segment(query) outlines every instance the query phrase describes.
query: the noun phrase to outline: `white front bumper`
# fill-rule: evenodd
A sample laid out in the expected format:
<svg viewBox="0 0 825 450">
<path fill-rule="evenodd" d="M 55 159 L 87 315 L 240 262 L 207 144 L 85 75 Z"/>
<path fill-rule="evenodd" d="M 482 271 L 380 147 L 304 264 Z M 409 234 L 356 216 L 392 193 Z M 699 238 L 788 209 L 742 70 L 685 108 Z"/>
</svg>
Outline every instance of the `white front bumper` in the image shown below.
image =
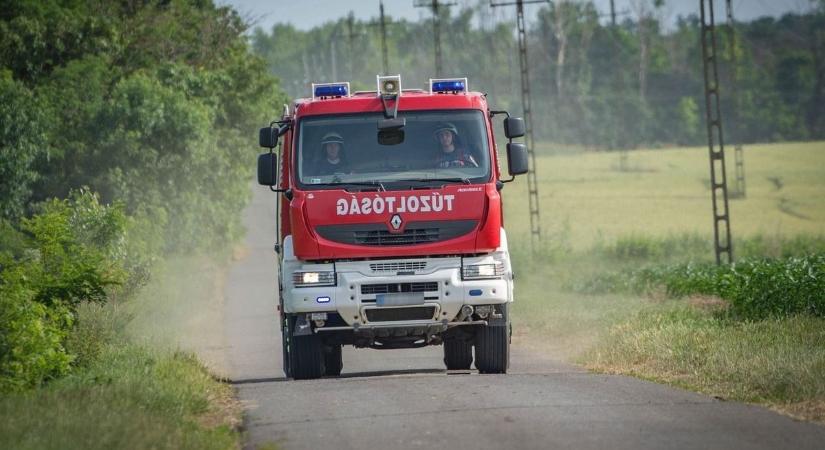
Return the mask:
<svg viewBox="0 0 825 450">
<path fill-rule="evenodd" d="M 322 264 L 309 263 L 288 258 L 292 243 L 287 239 L 284 244 L 285 256 L 283 263 L 283 291 L 284 309 L 286 313 L 337 312 L 349 326 L 391 325 L 404 326 L 423 325 L 450 322 L 455 319 L 463 305 L 486 305 L 507 303 L 513 300 L 513 276 L 504 238 L 502 247 L 497 251 L 499 260 L 504 259 L 504 272 L 502 278 L 483 280 L 462 280 L 461 271 L 462 264 L 476 264 L 492 261 L 492 255 L 476 257 L 444 257 L 351 261 Z M 377 285 L 387 285 L 402 286 L 399 290 L 409 289 L 424 290 L 424 305 L 392 307 L 375 305 L 376 294 L 369 292 Z M 411 307 L 431 307 L 433 316 L 416 320 L 370 321 L 366 312 L 371 309 L 407 308 Z M 324 287 L 295 287 L 291 275 L 295 271 L 330 270 L 334 269 L 336 273 L 336 285 Z M 408 263 L 419 266 L 425 264 L 426 268 L 419 270 L 375 270 L 377 264 L 397 264 L 403 266 Z"/>
</svg>

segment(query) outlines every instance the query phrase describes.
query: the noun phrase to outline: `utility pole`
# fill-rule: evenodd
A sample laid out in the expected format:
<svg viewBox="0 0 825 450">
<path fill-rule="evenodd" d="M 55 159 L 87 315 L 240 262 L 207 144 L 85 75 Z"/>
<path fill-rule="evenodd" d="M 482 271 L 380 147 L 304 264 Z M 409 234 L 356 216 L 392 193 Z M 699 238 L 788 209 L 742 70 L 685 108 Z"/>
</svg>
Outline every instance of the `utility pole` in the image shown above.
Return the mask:
<svg viewBox="0 0 825 450">
<path fill-rule="evenodd" d="M 338 81 L 337 60 L 337 52 L 336 48 L 337 32 L 337 28 L 331 37 L 330 42 L 330 47 L 331 69 L 332 73 L 330 82 L 334 82 Z"/>
<path fill-rule="evenodd" d="M 354 39 L 355 35 L 354 30 L 354 15 L 353 11 L 349 11 L 347 18 L 348 56 L 348 62 L 349 80 L 354 80 Z"/>
<path fill-rule="evenodd" d="M 614 28 L 616 25 L 616 14 L 614 0 L 610 0 L 610 5 L 611 23 Z"/>
<path fill-rule="evenodd" d="M 388 55 L 387 44 L 386 27 L 384 9 L 383 1 L 382 0 L 379 2 L 380 14 L 380 26 L 382 49 L 382 53 L 383 75 L 389 75 L 388 62 Z"/>
<path fill-rule="evenodd" d="M 728 202 L 728 193 L 726 177 L 724 146 L 721 115 L 719 104 L 719 83 L 717 69 L 717 49 L 715 37 L 715 30 L 713 0 L 700 0 L 701 38 L 706 110 L 706 122 L 710 163 L 714 232 L 714 243 L 715 255 L 717 264 L 722 264 L 722 253 L 727 256 L 727 263 L 731 263 L 733 259 Z"/>
<path fill-rule="evenodd" d="M 516 5 L 520 70 L 522 91 L 522 102 L 524 119 L 526 124 L 526 142 L 529 159 L 528 182 L 528 194 L 530 214 L 531 239 L 535 243 L 541 239 L 540 210 L 536 170 L 535 143 L 533 133 L 533 125 L 530 97 L 530 86 L 526 28 L 524 16 L 524 4 L 539 3 L 547 3 L 547 0 L 516 0 L 515 2 L 497 3 L 491 0 L 490 7 Z"/>
<path fill-rule="evenodd" d="M 433 16 L 434 56 L 435 54 L 435 69 L 436 77 L 443 77 L 443 65 L 440 32 L 440 23 L 439 6 L 451 6 L 456 4 L 454 3 L 440 3 L 439 0 L 414 0 L 414 7 L 427 7 L 431 9 Z"/>
<path fill-rule="evenodd" d="M 738 96 L 737 87 L 738 71 L 736 47 L 736 39 L 735 22 L 733 16 L 733 8 L 731 0 L 726 0 L 726 7 L 728 31 L 728 42 L 730 73 L 730 89 L 735 120 L 732 127 L 734 142 L 741 142 L 741 133 Z M 734 149 L 735 173 L 735 187 L 732 193 L 732 198 L 745 198 L 746 194 L 744 167 L 744 152 L 741 144 L 735 144 Z"/>
</svg>

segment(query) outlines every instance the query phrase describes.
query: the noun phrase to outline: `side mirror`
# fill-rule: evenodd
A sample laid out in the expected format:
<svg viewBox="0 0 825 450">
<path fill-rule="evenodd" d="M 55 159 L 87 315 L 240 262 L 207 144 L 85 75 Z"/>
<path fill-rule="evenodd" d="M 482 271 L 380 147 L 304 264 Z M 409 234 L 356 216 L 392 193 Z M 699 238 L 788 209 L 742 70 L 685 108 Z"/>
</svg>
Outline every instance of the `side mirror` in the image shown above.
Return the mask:
<svg viewBox="0 0 825 450">
<path fill-rule="evenodd" d="M 525 135 L 525 124 L 522 118 L 509 117 L 504 120 L 504 125 L 505 137 L 511 139 L 521 137 Z"/>
<path fill-rule="evenodd" d="M 277 146 L 278 140 L 278 128 L 269 127 L 265 127 L 260 129 L 259 134 L 259 143 L 261 147 L 268 148 L 272 149 Z"/>
<path fill-rule="evenodd" d="M 528 156 L 526 146 L 521 143 L 508 143 L 507 146 L 508 169 L 511 176 L 520 175 L 528 172 Z"/>
<path fill-rule="evenodd" d="M 272 187 L 277 184 L 277 154 L 271 153 L 264 153 L 259 155 L 258 160 L 258 184 Z"/>
</svg>

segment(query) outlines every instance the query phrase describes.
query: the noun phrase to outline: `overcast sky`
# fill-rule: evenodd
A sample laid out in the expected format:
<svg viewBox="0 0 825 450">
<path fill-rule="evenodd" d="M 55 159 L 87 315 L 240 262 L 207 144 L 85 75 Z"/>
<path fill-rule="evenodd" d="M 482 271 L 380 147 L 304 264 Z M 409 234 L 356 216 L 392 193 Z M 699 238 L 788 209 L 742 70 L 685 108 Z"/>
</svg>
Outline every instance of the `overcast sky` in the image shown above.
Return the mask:
<svg viewBox="0 0 825 450">
<path fill-rule="evenodd" d="M 352 10 L 358 19 L 369 19 L 378 16 L 379 0 L 215 0 L 219 4 L 228 4 L 233 6 L 245 17 L 251 20 L 256 25 L 268 30 L 275 23 L 288 22 L 303 30 L 346 16 Z M 733 0 L 734 8 L 734 15 L 737 20 L 747 20 L 766 15 L 778 16 L 786 12 L 803 12 L 810 4 L 809 0 Z M 413 21 L 430 17 L 428 8 L 414 8 L 414 0 L 384 0 L 385 13 L 396 18 L 404 18 Z M 665 16 L 671 23 L 680 15 L 698 14 L 699 0 L 665 0 Z M 631 10 L 633 4 L 639 3 L 640 0 L 615 0 L 616 9 L 620 11 Z M 725 1 L 715 0 L 717 18 L 722 19 L 725 15 Z M 595 0 L 598 9 L 606 14 L 609 12 L 609 0 Z M 451 0 L 458 5 L 477 4 L 477 0 Z M 536 6 L 526 8 L 527 15 L 535 12 Z M 514 15 L 514 8 L 509 6 L 507 14 Z M 512 0 L 495 0 L 501 2 Z"/>
</svg>

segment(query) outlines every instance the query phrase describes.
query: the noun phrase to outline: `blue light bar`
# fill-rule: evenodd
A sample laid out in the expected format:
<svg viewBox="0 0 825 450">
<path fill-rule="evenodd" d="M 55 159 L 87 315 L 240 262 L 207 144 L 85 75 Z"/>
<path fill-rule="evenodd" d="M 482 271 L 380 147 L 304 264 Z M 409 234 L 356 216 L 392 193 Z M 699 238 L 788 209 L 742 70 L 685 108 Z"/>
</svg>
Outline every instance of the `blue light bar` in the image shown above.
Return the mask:
<svg viewBox="0 0 825 450">
<path fill-rule="evenodd" d="M 312 84 L 313 92 L 313 99 L 324 97 L 341 97 L 349 95 L 349 83 L 327 83 L 323 84 Z"/>
<path fill-rule="evenodd" d="M 465 92 L 467 89 L 467 78 L 461 78 L 457 79 L 430 79 L 430 89 L 431 93 L 452 93 Z"/>
</svg>

